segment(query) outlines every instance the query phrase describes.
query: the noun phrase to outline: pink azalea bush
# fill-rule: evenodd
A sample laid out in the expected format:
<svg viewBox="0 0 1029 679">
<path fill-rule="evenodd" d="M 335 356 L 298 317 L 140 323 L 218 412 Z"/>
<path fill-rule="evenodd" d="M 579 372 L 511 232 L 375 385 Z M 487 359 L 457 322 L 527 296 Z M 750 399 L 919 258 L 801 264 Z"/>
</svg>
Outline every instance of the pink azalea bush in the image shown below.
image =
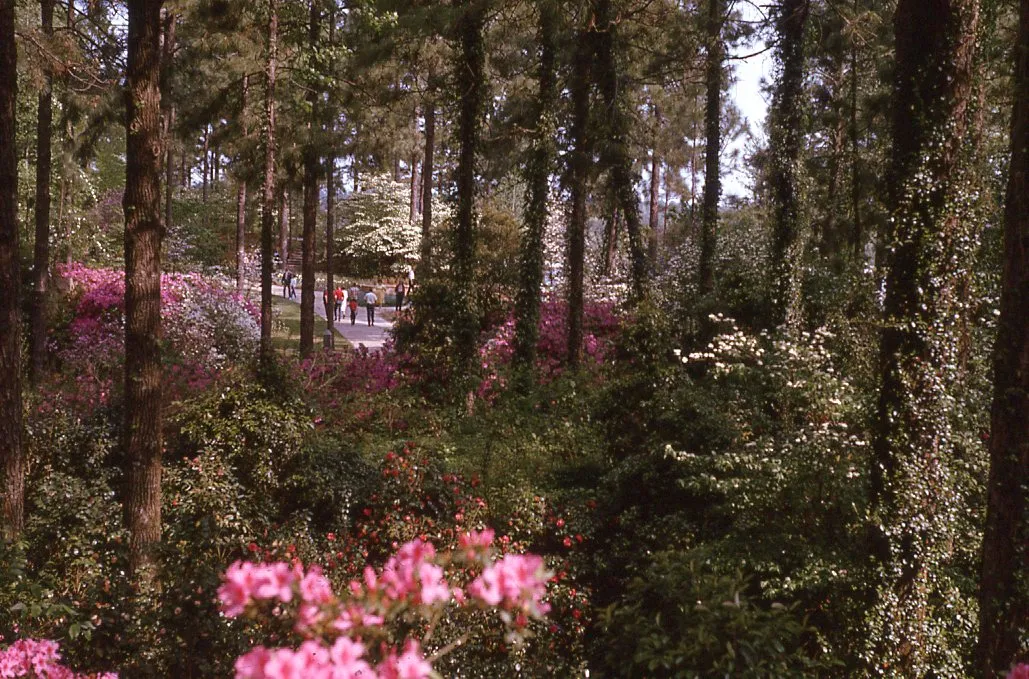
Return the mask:
<svg viewBox="0 0 1029 679">
<path fill-rule="evenodd" d="M 16 641 L 5 649 L 0 650 L 0 678 L 4 679 L 22 677 L 30 677 L 42 679 L 117 679 L 117 674 L 111 673 L 87 674 L 77 674 L 60 663 L 59 643 L 49 640 L 22 639 Z"/>
<path fill-rule="evenodd" d="M 1021 663 L 1012 668 L 1006 679 L 1029 679 L 1029 664 Z"/>
<path fill-rule="evenodd" d="M 226 572 L 218 594 L 222 610 L 227 617 L 262 616 L 291 620 L 294 632 L 304 639 L 296 649 L 256 647 L 235 661 L 236 679 L 336 678 L 359 677 L 363 679 L 422 679 L 433 676 L 432 663 L 450 649 L 441 649 L 428 658 L 422 648 L 431 642 L 432 629 L 447 609 L 457 607 L 498 610 L 515 640 L 523 633 L 530 619 L 541 619 L 550 608 L 544 600 L 549 574 L 538 556 L 508 554 L 494 560 L 492 530 L 462 535 L 458 550 L 439 554 L 432 543 L 417 538 L 401 546 L 380 571 L 366 566 L 362 578 L 351 580 L 343 594 L 337 594 L 319 567 L 304 568 L 300 563 L 234 563 Z M 408 625 L 413 614 L 429 624 L 423 639 L 406 638 L 401 645 L 393 644 L 389 623 L 403 619 Z M 465 587 L 455 584 L 457 577 L 472 577 Z"/>
</svg>

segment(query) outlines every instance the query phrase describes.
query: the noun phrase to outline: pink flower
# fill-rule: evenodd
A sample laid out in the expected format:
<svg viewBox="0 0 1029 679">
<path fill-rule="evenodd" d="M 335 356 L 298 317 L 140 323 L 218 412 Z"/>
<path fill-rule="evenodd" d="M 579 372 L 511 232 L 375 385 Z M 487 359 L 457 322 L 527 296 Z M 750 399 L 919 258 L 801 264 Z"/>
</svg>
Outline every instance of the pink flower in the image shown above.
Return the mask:
<svg viewBox="0 0 1029 679">
<path fill-rule="evenodd" d="M 374 676 L 373 671 L 370 666 L 363 658 L 365 647 L 361 642 L 352 640 L 346 637 L 340 637 L 333 645 L 329 652 L 333 668 L 333 679 L 369 679 Z"/>
<path fill-rule="evenodd" d="M 1029 679 L 1029 664 L 1021 663 L 1012 668 L 1006 679 Z"/>
<path fill-rule="evenodd" d="M 548 577 L 541 556 L 511 554 L 505 556 L 485 569 L 467 588 L 469 594 L 491 606 L 501 606 L 507 609 L 513 609 L 538 617 L 549 611 L 549 606 L 542 602 Z"/>
<path fill-rule="evenodd" d="M 225 583 L 218 589 L 218 597 L 222 604 L 222 611 L 231 618 L 241 614 L 250 600 L 276 600 L 289 603 L 293 597 L 293 586 L 299 578 L 298 570 L 284 563 L 264 564 L 255 564 L 237 561 L 228 568 L 225 575 Z"/>
<path fill-rule="evenodd" d="M 414 641 L 409 641 L 403 653 L 398 657 L 393 653 L 378 667 L 380 679 L 427 679 L 432 674 L 432 668 L 422 655 L 418 643 Z"/>
</svg>

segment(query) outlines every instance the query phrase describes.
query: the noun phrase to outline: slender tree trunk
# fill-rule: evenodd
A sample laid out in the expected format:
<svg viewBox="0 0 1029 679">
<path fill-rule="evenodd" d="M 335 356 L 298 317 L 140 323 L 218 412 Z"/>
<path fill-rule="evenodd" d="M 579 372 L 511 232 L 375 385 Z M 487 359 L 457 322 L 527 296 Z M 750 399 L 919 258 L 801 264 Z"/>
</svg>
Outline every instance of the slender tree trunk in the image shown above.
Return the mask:
<svg viewBox="0 0 1029 679">
<path fill-rule="evenodd" d="M 48 72 L 44 75 L 43 88 L 38 97 L 37 120 L 37 154 L 35 200 L 35 234 L 33 272 L 34 288 L 30 316 L 30 379 L 33 384 L 37 384 L 42 372 L 46 354 L 46 322 L 45 313 L 49 280 L 52 151 L 52 73 Z M 46 36 L 53 36 L 54 0 L 41 0 L 41 28 Z"/>
<path fill-rule="evenodd" d="M 804 74 L 804 33 L 809 9 L 808 0 L 783 0 L 776 18 L 778 40 L 777 57 L 781 71 L 770 114 L 772 125 L 770 182 L 773 204 L 773 229 L 769 270 L 772 275 L 772 297 L 770 307 L 769 326 L 798 327 L 802 319 L 801 281 L 802 261 L 807 229 L 801 192 L 801 154 L 804 141 L 804 112 L 802 103 Z"/>
<path fill-rule="evenodd" d="M 279 252 L 282 262 L 284 268 L 286 268 L 289 255 L 290 239 L 290 216 L 289 193 L 284 183 L 279 189 L 279 210 L 278 215 L 279 221 L 278 228 Z"/>
<path fill-rule="evenodd" d="M 857 56 L 857 41 L 852 39 L 850 62 L 850 125 L 851 159 L 851 204 L 853 223 L 853 228 L 851 238 L 851 248 L 855 261 L 859 263 L 862 261 L 865 237 L 861 218 L 860 149 L 858 118 L 859 113 L 858 102 L 859 74 Z M 854 0 L 854 11 L 858 9 L 858 0 Z"/>
<path fill-rule="evenodd" d="M 706 74 L 705 132 L 706 137 L 705 166 L 700 245 L 699 274 L 699 292 L 702 297 L 710 295 L 714 290 L 714 263 L 718 226 L 718 207 L 721 190 L 719 157 L 721 146 L 720 132 L 721 114 L 722 66 L 724 47 L 721 35 L 723 4 L 721 0 L 708 0 L 708 11 L 706 21 L 708 48 Z"/>
<path fill-rule="evenodd" d="M 125 404 L 124 441 L 127 487 L 124 509 L 130 536 L 130 569 L 145 581 L 153 575 L 144 573 L 155 557 L 153 551 L 161 536 L 162 373 L 161 366 L 161 242 L 163 234 L 160 211 L 161 136 L 160 123 L 160 68 L 161 0 L 129 0 L 126 105 L 126 187 L 123 201 L 125 217 Z"/>
<path fill-rule="evenodd" d="M 625 221 L 630 262 L 630 298 L 636 304 L 645 297 L 647 276 L 646 257 L 642 234 L 642 224 L 636 187 L 638 179 L 633 170 L 633 162 L 629 152 L 631 122 L 627 110 L 626 91 L 618 65 L 616 52 L 622 47 L 619 43 L 619 21 L 614 12 L 611 0 L 599 0 L 597 7 L 596 54 L 596 78 L 609 120 L 608 138 L 603 146 L 602 165 L 609 169 L 613 192 Z"/>
<path fill-rule="evenodd" d="M 410 196 L 409 199 L 409 223 L 414 226 L 417 222 L 417 185 L 418 181 L 417 162 L 417 157 L 413 155 L 409 161 L 410 172 L 409 183 Z"/>
<path fill-rule="evenodd" d="M 886 239 L 886 288 L 881 346 L 881 382 L 870 484 L 872 494 L 873 550 L 883 569 L 866 633 L 877 668 L 889 667 L 894 675 L 909 677 L 944 676 L 960 672 L 945 665 L 948 651 L 940 625 L 950 612 L 933 604 L 949 596 L 941 589 L 955 524 L 949 420 L 945 411 L 954 374 L 955 337 L 948 326 L 957 313 L 955 285 L 971 254 L 956 248 L 966 237 L 973 241 L 960 206 L 969 201 L 964 192 L 961 158 L 967 123 L 979 12 L 979 0 L 942 0 L 936 4 L 917 0 L 899 0 L 895 16 L 896 58 L 893 106 L 893 147 L 888 200 L 891 213 Z"/>
<path fill-rule="evenodd" d="M 209 149 L 210 129 L 210 125 L 205 125 L 203 139 L 202 151 L 203 155 L 202 162 L 202 202 L 205 208 L 208 200 L 208 191 L 210 168 L 210 156 Z M 204 222 L 208 222 L 207 215 L 207 209 L 204 210 Z"/>
<path fill-rule="evenodd" d="M 168 10 L 165 14 L 163 33 L 161 80 L 161 89 L 164 94 L 162 98 L 162 136 L 164 147 L 163 163 L 165 175 L 164 220 L 165 233 L 172 227 L 172 194 L 174 182 L 172 143 L 172 133 L 176 112 L 170 96 L 171 88 L 171 77 L 175 45 L 177 16 L 174 11 Z"/>
<path fill-rule="evenodd" d="M 306 98 L 310 107 L 309 136 L 304 152 L 304 166 L 302 256 L 300 347 L 301 357 L 307 357 L 314 351 L 315 301 L 315 273 L 314 268 L 316 231 L 319 202 L 319 183 L 320 160 L 318 152 L 319 139 L 314 137 L 320 125 L 320 110 L 318 106 L 318 94 L 312 86 Z M 311 0 L 308 41 L 312 50 L 317 49 L 321 20 L 318 4 L 319 0 Z M 331 310 L 327 310 L 327 315 L 331 315 Z"/>
<path fill-rule="evenodd" d="M 334 275 L 334 218 L 336 185 L 335 184 L 335 158 L 332 154 L 331 144 L 326 146 L 329 150 L 329 156 L 326 160 L 326 235 L 325 239 L 326 253 L 327 290 L 331 293 L 335 290 Z M 334 331 L 334 320 L 333 313 L 327 310 L 327 327 L 331 335 Z M 330 127 L 330 133 L 335 132 L 335 126 L 333 123 Z"/>
<path fill-rule="evenodd" d="M 525 370 L 534 367 L 539 334 L 539 322 L 544 260 L 544 239 L 548 214 L 549 180 L 555 168 L 557 153 L 555 142 L 557 131 L 556 118 L 557 90 L 557 33 L 559 22 L 558 9 L 552 0 L 541 0 L 539 4 L 540 20 L 538 33 L 539 49 L 538 89 L 535 131 L 535 136 L 526 167 L 525 228 L 522 238 L 520 270 L 520 284 L 517 297 L 514 352 L 515 362 Z"/>
<path fill-rule="evenodd" d="M 275 94 L 277 59 L 278 0 L 269 0 L 269 20 L 268 29 L 265 110 L 265 173 L 262 200 L 262 221 L 261 244 L 262 269 L 261 274 L 261 341 L 260 358 L 262 367 L 266 372 L 271 366 L 273 355 L 271 340 L 272 318 L 272 278 L 273 260 L 272 256 L 275 198 L 275 137 L 276 117 Z"/>
<path fill-rule="evenodd" d="M 237 294 L 242 295 L 245 287 L 246 263 L 245 241 L 246 237 L 246 222 L 247 182 L 241 170 L 237 188 L 236 242 L 236 284 Z M 249 88 L 249 74 L 244 74 L 242 81 L 241 105 L 240 118 L 243 138 L 247 139 L 249 135 L 247 111 Z"/>
<path fill-rule="evenodd" d="M 653 268 L 656 263 L 658 244 L 658 231 L 660 208 L 661 166 L 655 141 L 651 152 L 649 198 L 648 233 L 648 258 Z"/>
<path fill-rule="evenodd" d="M 574 57 L 570 86 L 572 113 L 569 129 L 573 148 L 569 153 L 568 186 L 571 202 L 567 236 L 568 242 L 568 340 L 566 361 L 572 369 L 580 364 L 583 336 L 586 209 L 589 172 L 593 154 L 592 141 L 589 128 L 590 110 L 590 88 L 594 51 L 591 25 L 588 21 L 579 33 Z"/>
<path fill-rule="evenodd" d="M 422 229 L 420 249 L 420 260 L 418 270 L 418 279 L 425 280 L 430 277 L 432 264 L 431 260 L 432 246 L 432 206 L 435 134 L 435 109 L 436 103 L 430 93 L 424 104 L 424 153 L 422 167 Z M 429 78 L 431 88 L 432 73 Z"/>
<path fill-rule="evenodd" d="M 1026 577 L 1029 563 L 1029 322 L 1025 313 L 1029 306 L 1029 0 L 1021 0 L 1018 36 L 1015 49 L 1015 87 L 1011 132 L 1011 155 L 1005 208 L 1004 261 L 998 334 L 994 351 L 994 398 L 991 416 L 990 461 L 980 595 L 980 633 L 977 655 L 978 676 L 993 677 L 1017 662 L 1029 662 L 1029 637 L 1025 634 L 1029 619 L 1029 581 Z"/>
<path fill-rule="evenodd" d="M 17 538 L 24 528 L 24 497 L 25 463 L 22 424 L 20 292 L 19 225 L 17 219 L 17 192 L 16 121 L 17 81 L 14 0 L 0 0 L 0 414 L 0 455 L 3 472 L 3 536 L 9 540 Z"/>
<path fill-rule="evenodd" d="M 459 154 L 456 172 L 457 198 L 453 262 L 454 284 L 461 305 L 454 316 L 454 336 L 458 360 L 461 365 L 469 365 L 474 357 L 478 331 L 478 315 L 474 307 L 475 289 L 475 205 L 476 187 L 475 166 L 480 137 L 481 120 L 486 94 L 485 71 L 485 54 L 483 36 L 485 13 L 484 3 L 477 1 L 465 6 L 459 22 L 459 30 L 461 50 L 458 68 L 463 89 L 460 101 L 458 127 Z"/>
</svg>

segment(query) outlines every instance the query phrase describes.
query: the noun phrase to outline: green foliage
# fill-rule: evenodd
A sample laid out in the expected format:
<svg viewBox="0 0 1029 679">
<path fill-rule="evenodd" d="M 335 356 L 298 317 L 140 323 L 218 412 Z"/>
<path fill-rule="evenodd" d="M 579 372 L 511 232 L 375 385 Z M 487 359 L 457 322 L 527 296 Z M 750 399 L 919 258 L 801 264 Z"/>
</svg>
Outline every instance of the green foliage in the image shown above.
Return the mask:
<svg viewBox="0 0 1029 679">
<path fill-rule="evenodd" d="M 810 645 L 812 630 L 795 604 L 767 602 L 748 594 L 752 587 L 738 569 L 724 569 L 711 565 L 703 553 L 668 551 L 655 553 L 644 570 L 630 582 L 623 598 L 604 613 L 601 625 L 604 634 L 597 642 L 606 671 L 600 676 L 641 677 L 673 677 L 679 679 L 699 679 L 711 677 L 772 678 L 792 676 L 816 676 L 831 669 L 835 664 Z"/>
</svg>

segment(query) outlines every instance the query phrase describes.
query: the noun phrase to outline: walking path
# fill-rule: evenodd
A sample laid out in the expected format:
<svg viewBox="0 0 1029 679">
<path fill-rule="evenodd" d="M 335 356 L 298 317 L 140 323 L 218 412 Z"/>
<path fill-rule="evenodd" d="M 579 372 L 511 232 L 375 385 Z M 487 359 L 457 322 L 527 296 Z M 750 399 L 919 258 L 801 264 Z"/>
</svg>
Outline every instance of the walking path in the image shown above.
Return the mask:
<svg viewBox="0 0 1029 679">
<path fill-rule="evenodd" d="M 382 348 L 387 338 L 387 334 L 392 328 L 393 309 L 378 305 L 375 310 L 375 326 L 368 326 L 367 321 L 366 309 L 362 307 L 357 310 L 355 325 L 351 325 L 349 315 L 349 309 L 344 308 L 344 320 L 335 322 L 334 327 L 337 332 L 344 337 L 356 348 L 361 344 L 371 351 L 377 351 Z M 316 290 L 315 299 L 315 311 L 317 316 L 324 321 L 326 317 L 323 301 L 323 290 Z M 319 334 L 324 332 L 324 323 L 319 328 Z"/>
</svg>

